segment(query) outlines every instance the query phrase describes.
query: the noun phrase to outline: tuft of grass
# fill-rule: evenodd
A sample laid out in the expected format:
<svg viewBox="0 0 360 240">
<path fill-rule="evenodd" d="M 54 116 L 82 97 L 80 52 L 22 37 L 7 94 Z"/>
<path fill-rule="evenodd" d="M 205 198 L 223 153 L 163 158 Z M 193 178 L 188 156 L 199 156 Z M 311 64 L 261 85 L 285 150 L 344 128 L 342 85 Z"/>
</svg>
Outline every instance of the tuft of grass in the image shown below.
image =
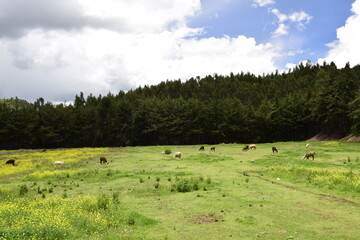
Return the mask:
<svg viewBox="0 0 360 240">
<path fill-rule="evenodd" d="M 23 197 L 24 196 L 28 193 L 29 190 L 26 184 L 24 184 L 20 186 L 19 192 L 19 196 Z"/>
</svg>

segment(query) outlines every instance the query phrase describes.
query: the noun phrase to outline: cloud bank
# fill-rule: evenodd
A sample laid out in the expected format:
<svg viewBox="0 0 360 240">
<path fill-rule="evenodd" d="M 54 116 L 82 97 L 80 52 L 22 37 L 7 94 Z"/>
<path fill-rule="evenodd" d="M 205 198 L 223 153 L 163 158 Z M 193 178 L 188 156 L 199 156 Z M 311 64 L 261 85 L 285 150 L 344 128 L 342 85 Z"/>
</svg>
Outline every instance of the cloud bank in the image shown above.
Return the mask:
<svg viewBox="0 0 360 240">
<path fill-rule="evenodd" d="M 356 0 L 352 5 L 352 9 L 353 15 L 348 18 L 345 25 L 337 29 L 337 40 L 327 45 L 330 49 L 326 57 L 318 60 L 319 64 L 325 61 L 329 62 L 333 61 L 338 67 L 344 67 L 347 62 L 349 62 L 351 67 L 360 63 L 360 44 L 359 46 L 360 38 L 360 0 Z"/>
<path fill-rule="evenodd" d="M 156 84 L 162 81 L 177 79 L 185 80 L 191 77 L 202 76 L 215 73 L 226 74 L 243 71 L 259 74 L 276 70 L 274 60 L 278 55 L 271 44 L 257 44 L 255 39 L 243 36 L 215 38 L 201 38 L 204 29 L 187 27 L 187 19 L 202 10 L 200 0 L 175 0 L 171 1 L 157 0 L 152 1 L 142 0 L 127 1 L 123 0 L 105 0 L 100 2 L 95 0 L 50 0 L 44 1 L 0 0 L 0 56 L 0 79 L 1 85 L 0 98 L 17 96 L 31 101 L 41 97 L 51 101 L 71 101 L 78 92 L 98 94 L 116 93 L 120 90 L 126 90 L 147 84 Z"/>
</svg>

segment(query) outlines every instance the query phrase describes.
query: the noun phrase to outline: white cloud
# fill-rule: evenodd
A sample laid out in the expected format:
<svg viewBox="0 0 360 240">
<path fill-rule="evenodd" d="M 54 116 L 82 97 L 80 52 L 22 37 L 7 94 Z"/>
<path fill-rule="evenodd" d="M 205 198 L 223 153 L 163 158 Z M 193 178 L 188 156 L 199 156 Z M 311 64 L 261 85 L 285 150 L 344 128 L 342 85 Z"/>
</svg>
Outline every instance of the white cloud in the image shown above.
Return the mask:
<svg viewBox="0 0 360 240">
<path fill-rule="evenodd" d="M 348 18 L 345 25 L 337 29 L 337 40 L 327 45 L 330 49 L 326 57 L 318 59 L 318 62 L 321 63 L 324 61 L 329 62 L 333 61 L 338 67 L 343 67 L 348 61 L 352 67 L 353 66 L 359 64 L 360 64 L 360 59 L 359 55 L 360 51 L 360 44 L 359 46 L 360 38 L 360 0 L 356 0 L 352 5 L 352 9 L 353 15 Z"/>
<path fill-rule="evenodd" d="M 303 11 L 297 12 L 293 12 L 287 15 L 286 14 L 282 14 L 278 9 L 271 9 L 271 12 L 277 17 L 278 21 L 278 25 L 277 29 L 273 32 L 273 37 L 276 37 L 289 34 L 289 30 L 292 24 L 293 25 L 294 24 L 297 28 L 300 31 L 304 29 L 306 24 L 310 23 L 312 16 Z"/>
<path fill-rule="evenodd" d="M 273 4 L 275 3 L 275 0 L 253 0 L 254 4 L 254 6 L 258 6 L 261 7 Z"/>
<path fill-rule="evenodd" d="M 286 24 L 280 23 L 278 26 L 278 27 L 273 34 L 273 37 L 277 37 L 283 35 L 287 35 L 289 33 L 288 28 L 288 26 L 284 25 Z"/>
<path fill-rule="evenodd" d="M 165 0 L 148 1 L 144 0 L 126 1 L 105 0 L 101 2 L 93 0 L 79 0 L 75 12 L 79 13 L 81 25 L 74 22 L 72 26 L 62 24 L 54 25 L 47 25 L 46 20 L 28 25 L 20 24 L 15 26 L 22 31 L 17 31 L 17 35 L 7 35 L 5 31 L 0 39 L 0 78 L 0 98 L 17 96 L 24 99 L 33 100 L 43 96 L 47 100 L 56 101 L 73 100 L 74 96 L 81 91 L 87 94 L 105 94 L 109 92 L 116 93 L 120 90 L 125 90 L 146 84 L 156 84 L 167 79 L 186 79 L 197 76 L 203 76 L 214 73 L 225 74 L 232 72 L 250 72 L 257 74 L 274 71 L 276 67 L 273 60 L 279 55 L 271 44 L 257 44 L 255 39 L 243 36 L 215 38 L 199 38 L 203 30 L 186 26 L 187 17 L 194 15 L 201 9 L 200 0 L 175 0 L 170 2 Z M 13 13 L 11 19 L 27 9 L 18 9 L 17 14 Z M 62 16 L 50 16 L 60 20 Z M 108 25 L 110 19 L 115 21 Z"/>
</svg>

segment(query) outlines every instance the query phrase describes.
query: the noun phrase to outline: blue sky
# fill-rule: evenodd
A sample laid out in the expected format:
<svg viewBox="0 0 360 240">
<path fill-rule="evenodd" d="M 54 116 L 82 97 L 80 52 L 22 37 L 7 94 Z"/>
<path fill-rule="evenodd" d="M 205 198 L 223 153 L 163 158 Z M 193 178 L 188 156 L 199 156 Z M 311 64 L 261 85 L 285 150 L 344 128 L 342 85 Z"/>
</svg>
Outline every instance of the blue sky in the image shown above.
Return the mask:
<svg viewBox="0 0 360 240">
<path fill-rule="evenodd" d="M 248 72 L 258 75 L 279 71 L 286 71 L 303 61 L 309 60 L 313 63 L 334 62 L 341 69 L 348 61 L 352 67 L 360 63 L 360 0 L 152 0 L 27 0 L 0 0 L 0 98 L 16 97 L 30 101 L 34 101 L 40 97 L 53 102 L 72 102 L 76 94 L 82 92 L 86 95 L 105 95 L 110 92 L 114 94 L 141 86 L 158 84 L 162 81 L 180 79 L 184 81 L 192 77 L 220 74 L 227 75 L 231 73 Z"/>
<path fill-rule="evenodd" d="M 282 57 L 277 60 L 278 65 L 285 68 L 285 64 L 289 62 L 296 63 L 306 60 L 316 63 L 318 58 L 324 58 L 329 49 L 326 44 L 336 40 L 336 29 L 344 25 L 347 18 L 352 15 L 351 6 L 354 0 L 277 0 L 272 4 L 263 6 L 255 5 L 253 0 L 238 1 L 234 0 L 225 1 L 213 0 L 201 0 L 202 9 L 200 14 L 190 19 L 189 25 L 192 27 L 203 27 L 205 32 L 200 38 L 205 38 L 214 37 L 219 38 L 227 35 L 231 37 L 235 37 L 239 35 L 255 38 L 257 43 L 263 43 L 270 42 L 274 44 L 281 44 L 285 51 L 300 52 L 294 56 Z M 302 28 L 298 28 L 295 23 L 289 24 L 289 34 L 277 37 L 272 36 L 278 26 L 278 20 L 275 14 L 270 11 L 274 9 L 278 9 L 280 13 L 288 15 L 297 12 L 304 12 L 311 16 L 311 20 Z"/>
</svg>

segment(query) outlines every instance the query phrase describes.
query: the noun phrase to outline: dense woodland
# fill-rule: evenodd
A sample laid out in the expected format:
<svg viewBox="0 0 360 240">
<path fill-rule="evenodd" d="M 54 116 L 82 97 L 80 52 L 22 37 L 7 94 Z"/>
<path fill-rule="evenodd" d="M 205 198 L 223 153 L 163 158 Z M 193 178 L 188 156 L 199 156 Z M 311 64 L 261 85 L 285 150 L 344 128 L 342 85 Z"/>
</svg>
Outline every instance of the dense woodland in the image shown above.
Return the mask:
<svg viewBox="0 0 360 240">
<path fill-rule="evenodd" d="M 318 133 L 329 133 L 344 136 L 351 134 L 360 135 L 360 65 L 351 68 L 348 63 L 343 69 L 338 69 L 334 63 L 313 65 L 309 62 L 298 66 L 286 73 L 275 73 L 259 76 L 248 73 L 231 74 L 224 76 L 215 74 L 211 76 L 191 78 L 184 82 L 179 80 L 162 82 L 158 85 L 141 87 L 125 92 L 121 91 L 115 95 L 110 93 L 105 96 L 85 96 L 81 93 L 75 97 L 73 104 L 53 104 L 39 97 L 33 104 L 17 98 L 0 100 L 0 149 L 114 146 L 188 144 L 242 143 L 304 140 Z"/>
</svg>

